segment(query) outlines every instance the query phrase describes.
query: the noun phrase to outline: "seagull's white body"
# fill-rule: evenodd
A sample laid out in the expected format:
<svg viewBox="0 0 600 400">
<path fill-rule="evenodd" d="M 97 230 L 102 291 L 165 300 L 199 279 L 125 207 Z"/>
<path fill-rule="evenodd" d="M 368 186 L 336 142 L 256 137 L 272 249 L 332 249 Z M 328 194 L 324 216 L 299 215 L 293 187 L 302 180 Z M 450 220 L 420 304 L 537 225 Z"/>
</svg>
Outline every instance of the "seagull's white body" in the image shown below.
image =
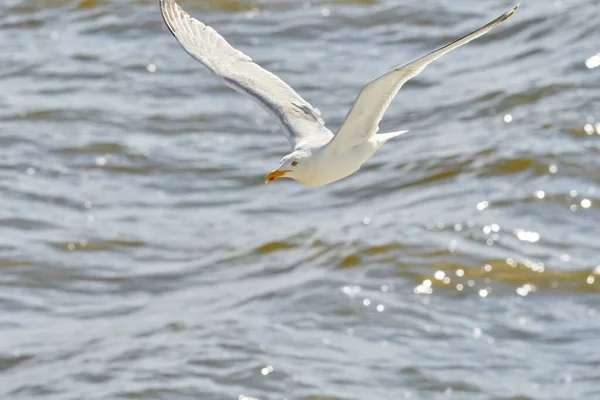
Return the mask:
<svg viewBox="0 0 600 400">
<path fill-rule="evenodd" d="M 321 186 L 344 178 L 358 171 L 364 162 L 368 160 L 389 138 L 382 135 L 374 135 L 373 137 L 350 148 L 344 148 L 341 152 L 336 152 L 333 148 L 326 145 L 313 149 L 310 157 L 302 160 L 305 165 L 306 172 L 301 174 L 294 174 L 293 176 L 296 181 L 309 186 Z M 407 131 L 401 131 L 396 134 L 400 134 Z"/>
<path fill-rule="evenodd" d="M 232 88 L 249 96 L 277 119 L 287 136 L 293 151 L 281 160 L 279 167 L 267 175 L 267 182 L 282 177 L 292 178 L 305 185 L 320 186 L 342 179 L 354 173 L 388 140 L 407 131 L 377 134 L 379 123 L 391 102 L 403 84 L 423 71 L 428 64 L 450 51 L 455 49 L 486 33 L 513 15 L 518 6 L 469 34 L 422 57 L 398 67 L 367 84 L 360 93 L 341 127 L 335 135 L 327 128 L 318 111 L 278 77 L 253 62 L 251 58 L 233 47 L 212 28 L 193 18 L 180 8 L 174 0 L 159 0 L 164 21 L 171 32 L 186 51 Z"/>
</svg>

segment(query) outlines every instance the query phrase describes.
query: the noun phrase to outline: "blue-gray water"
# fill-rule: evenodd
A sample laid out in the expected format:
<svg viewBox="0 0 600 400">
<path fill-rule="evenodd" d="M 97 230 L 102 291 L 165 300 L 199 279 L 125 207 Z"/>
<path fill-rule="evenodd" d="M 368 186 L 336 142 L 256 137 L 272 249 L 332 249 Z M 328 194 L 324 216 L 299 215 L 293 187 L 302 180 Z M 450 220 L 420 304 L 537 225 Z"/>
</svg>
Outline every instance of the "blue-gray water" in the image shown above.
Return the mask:
<svg viewBox="0 0 600 400">
<path fill-rule="evenodd" d="M 265 186 L 262 179 L 288 151 L 288 143 L 273 120 L 250 100 L 228 89 L 185 54 L 163 24 L 155 0 L 4 0 L 0 6 L 0 399 L 225 399 L 297 400 L 494 399 L 600 399 L 600 75 L 600 32 L 597 21 L 600 5 L 596 0 L 529 0 L 500 28 L 439 60 L 403 88 L 386 115 L 381 131 L 410 129 L 409 133 L 389 142 L 357 175 L 326 187 L 308 188 L 286 179 Z M 181 0 L 183 8 L 212 26 L 263 66 L 281 76 L 317 108 L 335 131 L 364 83 L 495 18 L 514 4 L 510 0 L 420 1 Z"/>
</svg>

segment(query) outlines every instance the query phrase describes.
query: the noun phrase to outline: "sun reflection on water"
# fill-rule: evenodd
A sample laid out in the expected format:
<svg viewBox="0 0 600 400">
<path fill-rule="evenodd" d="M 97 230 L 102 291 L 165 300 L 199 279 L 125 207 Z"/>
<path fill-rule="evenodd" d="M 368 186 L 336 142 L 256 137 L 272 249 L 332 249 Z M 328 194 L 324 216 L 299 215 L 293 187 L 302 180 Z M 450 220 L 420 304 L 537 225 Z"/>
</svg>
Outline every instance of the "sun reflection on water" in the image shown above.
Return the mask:
<svg viewBox="0 0 600 400">
<path fill-rule="evenodd" d="M 596 68 L 600 66 L 600 53 L 597 54 L 591 57 L 586 60 L 585 64 L 588 69 L 591 69 Z"/>
</svg>

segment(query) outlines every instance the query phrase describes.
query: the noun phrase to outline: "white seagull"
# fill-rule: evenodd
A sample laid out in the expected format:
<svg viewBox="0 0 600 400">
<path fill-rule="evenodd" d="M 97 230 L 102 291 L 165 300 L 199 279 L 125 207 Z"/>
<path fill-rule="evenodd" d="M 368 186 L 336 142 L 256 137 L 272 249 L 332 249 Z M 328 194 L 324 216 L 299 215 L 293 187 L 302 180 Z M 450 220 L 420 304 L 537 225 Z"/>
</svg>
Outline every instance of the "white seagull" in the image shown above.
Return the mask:
<svg viewBox="0 0 600 400">
<path fill-rule="evenodd" d="M 293 179 L 308 186 L 320 186 L 342 179 L 354 173 L 388 140 L 407 131 L 377 134 L 382 117 L 402 85 L 423 71 L 428 64 L 445 54 L 483 35 L 513 15 L 517 9 L 518 5 L 494 20 L 469 34 L 426 55 L 396 68 L 369 83 L 363 88 L 338 132 L 334 135 L 326 126 L 318 110 L 314 108 L 281 79 L 253 62 L 251 58 L 233 47 L 215 30 L 187 14 L 174 0 L 159 0 L 163 18 L 168 28 L 188 54 L 201 63 L 233 89 L 249 96 L 277 119 L 292 146 L 292 152 L 281 159 L 278 168 L 267 174 L 265 183 L 283 177 Z"/>
</svg>

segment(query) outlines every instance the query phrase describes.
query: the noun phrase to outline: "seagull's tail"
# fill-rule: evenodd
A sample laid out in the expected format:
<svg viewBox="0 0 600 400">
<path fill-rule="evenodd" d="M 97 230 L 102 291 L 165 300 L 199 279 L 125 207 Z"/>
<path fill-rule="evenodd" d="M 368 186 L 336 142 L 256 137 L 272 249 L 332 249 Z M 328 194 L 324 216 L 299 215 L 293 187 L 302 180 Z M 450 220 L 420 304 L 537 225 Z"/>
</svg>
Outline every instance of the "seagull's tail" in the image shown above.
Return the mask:
<svg viewBox="0 0 600 400">
<path fill-rule="evenodd" d="M 375 137 L 378 141 L 382 143 L 382 144 L 386 142 L 390 139 L 405 133 L 409 131 L 407 130 L 403 130 L 405 131 L 399 131 L 387 133 L 376 134 Z"/>
</svg>

